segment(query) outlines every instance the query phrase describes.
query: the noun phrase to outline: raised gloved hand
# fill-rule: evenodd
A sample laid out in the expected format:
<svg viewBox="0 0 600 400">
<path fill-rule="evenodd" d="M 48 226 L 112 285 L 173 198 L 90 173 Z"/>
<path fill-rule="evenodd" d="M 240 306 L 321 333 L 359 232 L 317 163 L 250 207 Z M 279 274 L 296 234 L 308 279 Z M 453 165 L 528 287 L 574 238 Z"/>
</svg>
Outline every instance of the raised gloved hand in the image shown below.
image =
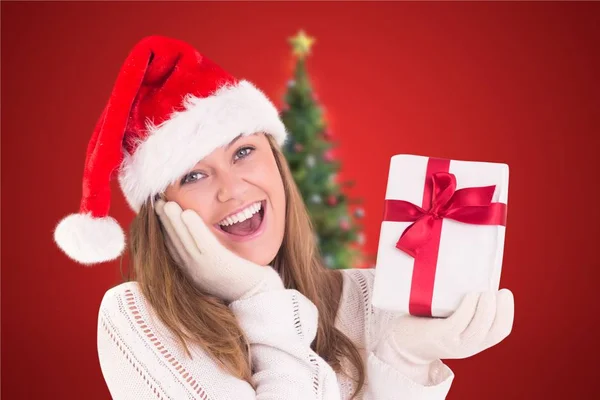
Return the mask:
<svg viewBox="0 0 600 400">
<path fill-rule="evenodd" d="M 375 350 L 375 354 L 383 361 L 402 370 L 417 381 L 427 384 L 431 363 L 440 359 L 463 359 L 481 352 L 499 343 L 511 333 L 514 317 L 514 300 L 512 292 L 506 288 L 501 290 L 479 293 L 468 293 L 463 299 L 457 310 L 448 318 L 433 318 L 405 315 L 394 320 L 388 332 L 384 333 Z"/>
<path fill-rule="evenodd" d="M 165 202 L 160 198 L 155 204 L 155 210 L 165 229 L 165 237 L 169 251 L 178 264 L 200 289 L 229 303 L 239 299 L 244 299 L 265 291 L 284 289 L 284 285 L 278 273 L 271 266 L 259 266 L 235 254 L 223 246 L 197 213 L 190 209 L 183 211 L 176 202 Z"/>
</svg>

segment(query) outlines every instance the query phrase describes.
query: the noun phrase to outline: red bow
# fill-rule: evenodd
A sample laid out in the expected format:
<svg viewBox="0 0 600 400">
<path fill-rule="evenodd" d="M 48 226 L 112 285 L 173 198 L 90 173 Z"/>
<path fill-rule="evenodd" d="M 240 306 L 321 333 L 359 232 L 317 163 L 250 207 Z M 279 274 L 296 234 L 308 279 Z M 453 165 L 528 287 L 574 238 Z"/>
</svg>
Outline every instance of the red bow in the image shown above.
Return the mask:
<svg viewBox="0 0 600 400">
<path fill-rule="evenodd" d="M 432 236 L 434 221 L 447 218 L 465 223 L 481 225 L 506 225 L 506 203 L 490 203 L 496 186 L 467 188 L 456 190 L 456 176 L 446 172 L 438 172 L 431 175 L 431 191 L 430 208 L 426 210 L 409 202 L 401 200 L 385 200 L 384 221 L 407 222 L 415 221 L 402 233 L 395 247 L 415 258 L 422 247 Z"/>
</svg>

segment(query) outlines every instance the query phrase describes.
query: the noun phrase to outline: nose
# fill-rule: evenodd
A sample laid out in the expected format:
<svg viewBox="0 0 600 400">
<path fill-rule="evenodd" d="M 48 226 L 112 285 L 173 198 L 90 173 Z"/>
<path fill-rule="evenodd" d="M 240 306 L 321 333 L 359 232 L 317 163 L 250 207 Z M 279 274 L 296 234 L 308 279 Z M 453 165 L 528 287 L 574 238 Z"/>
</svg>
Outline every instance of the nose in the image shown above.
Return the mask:
<svg viewBox="0 0 600 400">
<path fill-rule="evenodd" d="M 247 189 L 247 185 L 239 175 L 230 171 L 219 171 L 217 178 L 217 183 L 218 187 L 217 194 L 217 199 L 221 202 L 226 202 L 232 199 L 236 199 L 243 200 L 245 192 Z"/>
</svg>

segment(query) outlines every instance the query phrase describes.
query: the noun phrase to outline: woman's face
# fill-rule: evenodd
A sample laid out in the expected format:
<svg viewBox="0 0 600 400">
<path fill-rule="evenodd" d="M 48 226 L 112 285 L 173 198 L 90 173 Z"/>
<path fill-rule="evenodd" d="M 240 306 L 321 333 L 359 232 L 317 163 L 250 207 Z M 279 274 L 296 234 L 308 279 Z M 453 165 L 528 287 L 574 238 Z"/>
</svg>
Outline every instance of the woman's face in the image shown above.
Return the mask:
<svg viewBox="0 0 600 400">
<path fill-rule="evenodd" d="M 191 209 L 195 210 L 224 246 L 238 255 L 259 265 L 267 265 L 274 259 L 282 243 L 285 224 L 285 196 L 283 184 L 274 155 L 265 134 L 256 134 L 249 136 L 240 136 L 227 146 L 215 150 L 209 155 L 195 165 L 192 171 L 167 188 L 165 192 L 167 200 L 176 202 L 183 210 Z"/>
</svg>

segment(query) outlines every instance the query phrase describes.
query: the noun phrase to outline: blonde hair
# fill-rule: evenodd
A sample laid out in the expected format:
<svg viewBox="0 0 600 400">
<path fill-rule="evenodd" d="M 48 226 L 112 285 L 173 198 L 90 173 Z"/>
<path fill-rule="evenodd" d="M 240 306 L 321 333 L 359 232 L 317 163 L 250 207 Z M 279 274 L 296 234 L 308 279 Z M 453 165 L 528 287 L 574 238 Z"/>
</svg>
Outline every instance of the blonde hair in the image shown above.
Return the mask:
<svg viewBox="0 0 600 400">
<path fill-rule="evenodd" d="M 245 337 L 233 314 L 224 302 L 197 289 L 177 265 L 167 250 L 160 221 L 154 211 L 150 199 L 143 206 L 131 225 L 129 241 L 132 267 L 128 279 L 137 281 L 142 292 L 161 320 L 177 337 L 189 356 L 188 344 L 197 344 L 229 373 L 250 383 L 251 369 Z M 342 291 L 342 271 L 327 269 L 322 263 L 318 248 L 314 240 L 314 231 L 308 212 L 290 171 L 286 159 L 271 136 L 267 136 L 283 181 L 286 199 L 286 221 L 283 243 L 271 266 L 279 272 L 286 288 L 298 290 L 316 305 L 319 312 L 318 330 L 311 346 L 337 372 L 342 372 L 357 382 L 357 389 L 352 397 L 359 393 L 364 384 L 365 374 L 361 356 L 352 341 L 334 326 L 335 319 Z M 347 359 L 355 371 L 356 377 L 341 368 L 342 359 Z"/>
</svg>

